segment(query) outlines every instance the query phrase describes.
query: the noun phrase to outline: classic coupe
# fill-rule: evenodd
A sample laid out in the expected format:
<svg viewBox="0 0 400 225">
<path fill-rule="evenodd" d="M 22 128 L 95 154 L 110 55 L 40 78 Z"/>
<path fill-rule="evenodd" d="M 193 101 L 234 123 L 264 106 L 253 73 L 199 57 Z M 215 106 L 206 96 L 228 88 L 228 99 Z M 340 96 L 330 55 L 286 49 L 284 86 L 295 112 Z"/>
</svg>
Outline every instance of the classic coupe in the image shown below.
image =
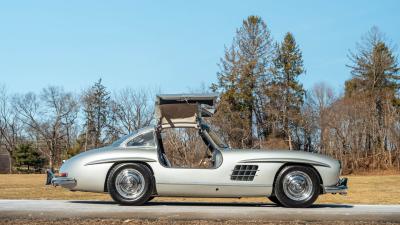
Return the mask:
<svg viewBox="0 0 400 225">
<path fill-rule="evenodd" d="M 216 96 L 207 94 L 201 95 L 188 94 L 190 95 L 157 95 L 155 108 L 156 126 L 144 128 L 123 137 L 109 146 L 84 152 L 64 161 L 57 175 L 48 170 L 47 175 L 47 184 L 64 187 L 72 191 L 108 192 L 116 202 L 126 205 L 141 205 L 158 196 L 191 197 L 266 197 L 276 204 L 286 207 L 308 207 L 314 203 L 320 194 L 332 193 L 347 194 L 347 178 L 340 178 L 341 168 L 341 162 L 321 154 L 298 151 L 247 149 L 233 149 L 226 145 L 206 123 L 204 117 L 211 117 L 213 113 Z M 211 153 L 211 168 L 180 168 L 172 166 L 165 152 L 162 131 L 173 128 L 195 128 Z"/>
</svg>

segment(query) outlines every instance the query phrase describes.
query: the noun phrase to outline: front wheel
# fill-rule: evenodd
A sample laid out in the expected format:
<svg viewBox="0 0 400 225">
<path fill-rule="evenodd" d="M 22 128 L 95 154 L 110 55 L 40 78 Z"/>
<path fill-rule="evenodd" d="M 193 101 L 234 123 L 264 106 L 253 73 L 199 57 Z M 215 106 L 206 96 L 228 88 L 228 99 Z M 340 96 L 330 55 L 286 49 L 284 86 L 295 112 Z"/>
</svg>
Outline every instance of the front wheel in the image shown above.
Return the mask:
<svg viewBox="0 0 400 225">
<path fill-rule="evenodd" d="M 114 167 L 110 172 L 107 183 L 109 192 L 112 198 L 117 202 L 121 204 L 128 205 L 141 205 L 145 203 L 151 196 L 153 188 L 153 181 L 151 171 L 145 166 L 138 164 L 132 163 L 127 164 L 121 164 Z"/>
<path fill-rule="evenodd" d="M 319 195 L 319 188 L 320 184 L 318 175 L 313 168 L 302 166 L 288 166 L 283 169 L 279 174 L 275 182 L 274 187 L 274 193 L 277 199 L 282 205 L 286 207 L 297 208 L 303 208 L 308 207 L 315 202 Z"/>
</svg>

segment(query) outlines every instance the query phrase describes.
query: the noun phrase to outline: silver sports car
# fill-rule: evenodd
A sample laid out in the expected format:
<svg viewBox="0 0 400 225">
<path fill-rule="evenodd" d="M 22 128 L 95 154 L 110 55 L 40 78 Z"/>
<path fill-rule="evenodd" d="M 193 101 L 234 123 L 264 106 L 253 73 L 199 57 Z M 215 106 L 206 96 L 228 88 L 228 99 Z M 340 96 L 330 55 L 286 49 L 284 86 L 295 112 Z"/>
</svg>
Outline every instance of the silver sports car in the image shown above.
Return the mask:
<svg viewBox="0 0 400 225">
<path fill-rule="evenodd" d="M 65 161 L 62 165 L 57 176 L 48 170 L 47 184 L 64 187 L 73 191 L 108 192 L 114 200 L 121 204 L 134 205 L 141 205 L 156 196 L 195 197 L 267 197 L 276 204 L 288 207 L 307 207 L 314 203 L 320 194 L 331 193 L 347 194 L 347 178 L 339 178 L 341 171 L 341 162 L 324 155 L 299 151 L 270 150 L 232 149 L 222 142 L 204 121 L 203 117 L 212 116 L 216 95 L 158 95 L 156 102 L 156 126 L 142 129 L 123 137 L 109 146 L 81 153 Z M 164 151 L 162 131 L 171 128 L 196 128 L 204 142 L 212 153 L 211 167 L 203 169 L 195 168 L 177 168 L 172 166 Z"/>
</svg>

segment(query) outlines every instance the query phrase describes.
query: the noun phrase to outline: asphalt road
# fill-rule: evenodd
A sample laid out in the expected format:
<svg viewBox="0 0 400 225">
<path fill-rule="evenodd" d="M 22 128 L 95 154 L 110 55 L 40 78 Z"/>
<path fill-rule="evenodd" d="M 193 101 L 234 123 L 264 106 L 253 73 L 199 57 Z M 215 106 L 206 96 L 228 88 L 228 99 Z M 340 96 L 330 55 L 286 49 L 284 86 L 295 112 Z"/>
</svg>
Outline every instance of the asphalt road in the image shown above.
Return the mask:
<svg viewBox="0 0 400 225">
<path fill-rule="evenodd" d="M 38 200 L 0 200 L 0 219 L 11 218 L 36 218 L 51 219 L 74 218 L 114 218 L 149 219 L 222 219 L 236 219 L 289 220 L 300 220 L 313 221 L 330 220 L 335 221 L 339 220 L 348 221 L 383 221 L 400 222 L 400 205 L 349 205 L 327 204 L 318 204 L 306 209 L 291 209 L 279 207 L 272 204 L 254 204 L 232 203 L 166 202 L 151 202 L 141 206 L 123 206 L 107 201 Z"/>
</svg>

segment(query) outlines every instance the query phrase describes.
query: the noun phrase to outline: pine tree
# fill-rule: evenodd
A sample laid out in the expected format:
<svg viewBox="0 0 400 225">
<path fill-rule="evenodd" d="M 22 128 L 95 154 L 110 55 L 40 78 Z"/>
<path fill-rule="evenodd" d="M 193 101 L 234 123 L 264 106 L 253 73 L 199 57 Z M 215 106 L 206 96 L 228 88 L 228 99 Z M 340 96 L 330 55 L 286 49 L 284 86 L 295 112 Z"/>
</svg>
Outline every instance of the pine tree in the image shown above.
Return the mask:
<svg viewBox="0 0 400 225">
<path fill-rule="evenodd" d="M 353 65 L 349 65 L 353 78 L 346 82 L 346 96 L 350 96 L 357 93 L 367 93 L 370 95 L 374 95 L 378 98 L 381 98 L 383 93 L 388 91 L 392 93 L 392 98 L 394 98 L 400 87 L 399 80 L 400 82 L 400 75 L 397 60 L 393 53 L 393 50 L 386 44 L 382 34 L 377 27 L 373 27 L 364 38 L 364 42 L 358 44 L 356 53 L 350 52 L 350 59 L 353 63 Z"/>
<path fill-rule="evenodd" d="M 45 161 L 45 159 L 29 144 L 20 144 L 20 145 L 16 147 L 14 155 L 13 154 L 16 164 L 19 166 L 27 166 L 27 169 L 29 173 L 32 167 L 36 170 L 43 168 Z"/>
<path fill-rule="evenodd" d="M 373 27 L 363 38 L 362 42 L 357 44 L 357 48 L 356 52 L 350 52 L 350 59 L 353 65 L 347 65 L 351 69 L 352 79 L 346 81 L 345 88 L 345 96 L 348 98 L 361 99 L 365 99 L 371 113 L 371 117 L 366 119 L 365 124 L 369 126 L 366 136 L 365 145 L 367 149 L 373 152 L 378 150 L 383 151 L 387 148 L 389 143 L 387 133 L 391 125 L 389 122 L 390 113 L 400 108 L 400 103 L 398 95 L 400 87 L 400 69 L 398 65 L 397 59 L 392 50 L 385 41 L 384 36 L 377 27 Z"/>
<path fill-rule="evenodd" d="M 300 115 L 300 110 L 302 105 L 305 92 L 302 85 L 298 82 L 298 76 L 304 73 L 302 54 L 292 34 L 291 33 L 287 33 L 284 38 L 283 42 L 281 44 L 277 44 L 276 49 L 276 54 L 273 60 L 273 66 L 272 68 L 273 78 L 271 82 L 270 89 L 271 100 L 276 107 L 280 110 L 277 116 L 281 125 L 280 129 L 283 131 L 282 135 L 288 141 L 289 149 L 293 149 L 292 133 L 293 129 L 297 126 Z"/>
<path fill-rule="evenodd" d="M 212 90 L 221 92 L 221 103 L 219 106 L 220 115 L 224 117 L 230 117 L 229 119 L 223 118 L 220 120 L 231 122 L 229 126 L 231 130 L 240 130 L 240 134 L 237 135 L 236 141 L 241 142 L 233 145 L 245 147 L 252 147 L 253 143 L 253 125 L 257 124 L 262 113 L 262 109 L 260 108 L 261 92 L 260 85 L 265 78 L 266 73 L 270 56 L 272 42 L 269 31 L 264 21 L 259 16 L 249 16 L 237 31 L 232 46 L 225 49 L 225 56 L 221 59 L 220 70 L 217 75 L 218 77 L 218 83 L 212 85 Z"/>
<path fill-rule="evenodd" d="M 105 86 L 101 82 L 100 78 L 89 90 L 84 93 L 83 98 L 85 118 L 85 149 L 92 147 L 96 148 L 104 144 L 103 137 L 102 138 L 103 133 L 107 127 L 110 111 L 109 107 L 110 103 L 110 95 Z"/>
</svg>

